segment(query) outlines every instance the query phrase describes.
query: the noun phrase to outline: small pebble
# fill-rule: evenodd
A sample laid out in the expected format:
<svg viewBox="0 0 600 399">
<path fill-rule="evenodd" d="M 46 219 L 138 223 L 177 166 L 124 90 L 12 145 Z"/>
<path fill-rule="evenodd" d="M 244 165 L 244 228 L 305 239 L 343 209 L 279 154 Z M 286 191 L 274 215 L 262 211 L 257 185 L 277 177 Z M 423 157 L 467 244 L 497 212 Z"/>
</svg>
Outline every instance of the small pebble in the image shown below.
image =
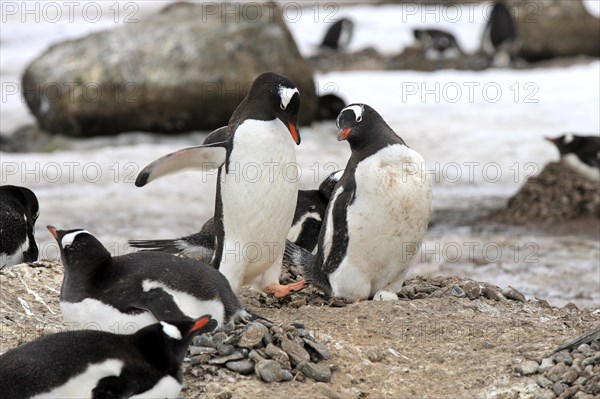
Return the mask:
<svg viewBox="0 0 600 399">
<path fill-rule="evenodd" d="M 241 374 L 246 375 L 254 373 L 254 368 L 255 364 L 253 360 L 247 359 L 241 359 L 243 360 L 229 361 L 225 365 L 228 369 Z"/>
<path fill-rule="evenodd" d="M 553 391 L 556 396 L 558 396 L 562 394 L 565 390 L 567 387 L 564 383 L 560 382 L 556 382 L 553 386 Z"/>
<path fill-rule="evenodd" d="M 545 376 L 553 382 L 559 382 L 564 374 L 570 370 L 568 366 L 567 366 L 563 363 L 558 363 L 549 370 L 546 372 Z"/>
<path fill-rule="evenodd" d="M 209 360 L 207 363 L 213 365 L 220 365 L 224 364 L 229 361 L 244 359 L 244 355 L 241 352 L 237 351 L 227 356 L 215 357 Z"/>
<path fill-rule="evenodd" d="M 298 365 L 298 369 L 307 377 L 320 382 L 330 382 L 332 374 L 329 368 L 325 365 L 321 363 L 317 364 L 309 362 L 303 362 Z"/>
<path fill-rule="evenodd" d="M 395 301 L 399 299 L 397 294 L 393 292 L 385 290 L 379 290 L 373 297 L 373 301 Z"/>
<path fill-rule="evenodd" d="M 288 355 L 282 350 L 270 342 L 265 349 L 265 354 L 270 358 L 278 362 L 283 369 L 291 370 L 291 366 Z"/>
<path fill-rule="evenodd" d="M 379 362 L 383 359 L 383 354 L 376 348 L 372 347 L 368 349 L 367 350 L 366 355 L 369 360 L 374 363 Z"/>
<path fill-rule="evenodd" d="M 544 358 L 541 363 L 538 369 L 538 372 L 543 373 L 544 373 L 553 367 L 555 363 L 554 362 L 552 359 L 553 358 Z"/>
<path fill-rule="evenodd" d="M 470 300 L 473 300 L 477 298 L 481 295 L 481 288 L 478 283 L 477 283 L 473 281 L 468 281 L 468 282 L 464 284 L 462 288 L 466 295 Z"/>
<path fill-rule="evenodd" d="M 223 344 L 217 349 L 217 353 L 222 356 L 226 356 L 230 355 L 235 352 L 235 348 L 233 345 L 227 344 Z"/>
<path fill-rule="evenodd" d="M 317 353 L 322 360 L 328 360 L 330 357 L 330 352 L 326 345 L 322 344 L 324 343 L 317 342 L 312 339 L 303 338 L 306 345 L 305 344 L 305 349 L 312 350 Z"/>
<path fill-rule="evenodd" d="M 503 296 L 507 298 L 508 299 L 517 301 L 522 302 L 526 302 L 526 299 L 524 295 L 516 289 L 514 287 L 508 286 L 508 288 L 502 291 Z"/>
<path fill-rule="evenodd" d="M 456 285 L 454 285 L 449 293 L 453 296 L 460 298 L 465 297 L 466 295 L 462 288 L 460 286 Z"/>
<path fill-rule="evenodd" d="M 553 359 L 555 363 L 560 363 L 562 362 L 569 366 L 573 364 L 573 359 L 571 355 L 566 351 L 559 351 L 561 352 L 557 352 L 552 355 L 552 361 Z"/>
<path fill-rule="evenodd" d="M 208 347 L 194 346 L 190 346 L 189 351 L 189 352 L 191 356 L 208 354 L 208 355 L 216 353 L 217 351 L 216 349 Z"/>
<path fill-rule="evenodd" d="M 281 348 L 289 357 L 293 366 L 295 366 L 300 363 L 304 361 L 309 361 L 310 357 L 308 353 L 304 348 L 294 341 L 287 339 L 283 339 L 281 343 Z"/>
<path fill-rule="evenodd" d="M 515 371 L 516 369 L 516 372 L 522 375 L 530 375 L 535 374 L 538 370 L 538 366 L 539 366 L 537 362 L 533 360 L 527 360 L 516 366 Z"/>
</svg>

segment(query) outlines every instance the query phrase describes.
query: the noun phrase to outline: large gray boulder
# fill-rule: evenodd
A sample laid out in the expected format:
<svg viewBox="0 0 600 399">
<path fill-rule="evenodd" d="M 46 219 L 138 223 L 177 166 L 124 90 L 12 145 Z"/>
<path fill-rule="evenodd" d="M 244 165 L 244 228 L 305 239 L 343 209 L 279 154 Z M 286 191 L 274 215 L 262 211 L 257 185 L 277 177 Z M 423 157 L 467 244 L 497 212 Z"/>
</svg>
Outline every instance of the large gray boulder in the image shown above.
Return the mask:
<svg viewBox="0 0 600 399">
<path fill-rule="evenodd" d="M 301 55 L 282 17 L 281 10 L 273 4 L 263 3 L 196 4 L 176 3 L 167 7 L 158 14 L 139 22 L 51 46 L 28 66 L 23 76 L 23 91 L 26 102 L 44 130 L 76 136 L 104 135 L 128 131 L 181 132 L 193 130 L 209 130 L 225 125 L 234 110 L 246 93 L 255 77 L 269 70 L 285 76 L 297 84 L 301 93 L 300 124 L 310 124 L 315 108 L 315 87 L 311 68 Z"/>
<path fill-rule="evenodd" d="M 600 57 L 600 20 L 587 11 L 581 0 L 511 0 L 507 3 L 517 23 L 520 43 L 519 55 L 525 59 L 534 61 L 548 58 L 586 55 Z"/>
</svg>

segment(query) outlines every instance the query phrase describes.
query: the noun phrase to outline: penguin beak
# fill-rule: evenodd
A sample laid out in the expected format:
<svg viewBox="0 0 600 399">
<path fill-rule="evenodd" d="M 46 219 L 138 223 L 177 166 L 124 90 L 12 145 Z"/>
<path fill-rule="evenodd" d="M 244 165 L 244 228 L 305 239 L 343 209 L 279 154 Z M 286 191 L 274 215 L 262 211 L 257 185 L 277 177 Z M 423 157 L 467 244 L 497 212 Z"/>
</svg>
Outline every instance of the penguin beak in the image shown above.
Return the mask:
<svg viewBox="0 0 600 399">
<path fill-rule="evenodd" d="M 192 333 L 201 329 L 207 325 L 211 320 L 211 316 L 206 315 L 208 316 L 203 316 L 195 321 L 194 325 L 193 325 L 189 331 L 189 333 Z"/>
<path fill-rule="evenodd" d="M 550 142 L 554 143 L 556 142 L 555 139 L 548 137 L 544 137 L 544 139 Z"/>
<path fill-rule="evenodd" d="M 297 127 L 290 121 L 288 121 L 288 127 L 292 137 L 296 144 L 299 145 L 301 141 L 301 139 L 299 135 Z"/>
<path fill-rule="evenodd" d="M 337 136 L 337 140 L 340 141 L 346 140 L 351 130 L 351 128 L 347 128 L 347 129 L 340 131 Z"/>
<path fill-rule="evenodd" d="M 50 225 L 48 225 L 47 228 L 50 233 L 54 238 L 58 240 L 58 235 L 54 226 Z"/>
</svg>

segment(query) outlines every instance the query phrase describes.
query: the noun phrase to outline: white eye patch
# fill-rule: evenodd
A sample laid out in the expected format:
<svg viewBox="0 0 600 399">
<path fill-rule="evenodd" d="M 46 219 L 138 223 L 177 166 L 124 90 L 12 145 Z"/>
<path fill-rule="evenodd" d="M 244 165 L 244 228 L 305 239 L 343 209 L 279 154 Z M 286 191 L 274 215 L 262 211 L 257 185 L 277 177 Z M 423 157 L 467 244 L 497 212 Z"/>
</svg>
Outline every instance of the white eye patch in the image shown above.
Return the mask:
<svg viewBox="0 0 600 399">
<path fill-rule="evenodd" d="M 63 248 L 64 248 L 72 244 L 78 234 L 84 233 L 91 234 L 85 230 L 80 230 L 65 235 L 62 237 L 61 244 Z"/>
<path fill-rule="evenodd" d="M 168 323 L 161 321 L 160 324 L 162 325 L 163 331 L 165 334 L 173 339 L 180 340 L 182 339 L 182 336 L 178 328 Z"/>
<path fill-rule="evenodd" d="M 360 105 L 350 105 L 342 110 L 342 113 L 347 110 L 351 110 L 354 112 L 356 121 L 359 122 L 362 120 L 362 116 L 364 111 L 364 108 Z"/>
<path fill-rule="evenodd" d="M 568 144 L 571 143 L 574 139 L 573 135 L 571 134 L 566 134 L 563 140 L 564 144 Z"/>
<path fill-rule="evenodd" d="M 290 88 L 282 86 L 279 86 L 279 90 L 278 91 L 281 102 L 280 104 L 282 109 L 286 109 L 294 94 L 297 92 L 299 96 L 299 92 L 297 88 Z"/>
</svg>

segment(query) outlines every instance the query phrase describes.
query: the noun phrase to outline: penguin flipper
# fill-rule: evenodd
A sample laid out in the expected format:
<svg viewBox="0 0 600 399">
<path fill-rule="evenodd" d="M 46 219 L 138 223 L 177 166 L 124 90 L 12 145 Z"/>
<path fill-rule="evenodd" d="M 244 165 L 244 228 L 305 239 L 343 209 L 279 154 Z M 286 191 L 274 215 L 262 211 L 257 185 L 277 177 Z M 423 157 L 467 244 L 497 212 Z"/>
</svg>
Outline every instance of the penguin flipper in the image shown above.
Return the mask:
<svg viewBox="0 0 600 399">
<path fill-rule="evenodd" d="M 160 288 L 153 288 L 148 291 L 132 305 L 136 308 L 150 312 L 158 321 L 171 320 L 192 320 L 192 318 L 184 314 L 175 301 L 172 295 Z"/>
<path fill-rule="evenodd" d="M 92 391 L 92 399 L 122 399 L 129 398 L 134 392 L 129 385 L 128 381 L 124 378 L 115 376 L 108 376 L 99 380 L 96 386 Z"/>
<path fill-rule="evenodd" d="M 226 161 L 226 149 L 222 146 L 226 143 L 214 143 L 212 144 L 186 148 L 166 155 L 156 160 L 145 167 L 138 175 L 135 184 L 138 187 L 142 187 L 154 180 L 161 177 L 188 169 L 200 170 L 204 172 L 218 169 Z"/>
<path fill-rule="evenodd" d="M 326 277 L 322 275 L 316 267 L 316 262 L 315 255 L 298 245 L 286 239 L 286 246 L 285 246 L 283 262 L 289 264 L 294 265 L 300 268 L 307 283 L 314 285 L 329 295 L 331 292 L 331 287 Z"/>
</svg>

